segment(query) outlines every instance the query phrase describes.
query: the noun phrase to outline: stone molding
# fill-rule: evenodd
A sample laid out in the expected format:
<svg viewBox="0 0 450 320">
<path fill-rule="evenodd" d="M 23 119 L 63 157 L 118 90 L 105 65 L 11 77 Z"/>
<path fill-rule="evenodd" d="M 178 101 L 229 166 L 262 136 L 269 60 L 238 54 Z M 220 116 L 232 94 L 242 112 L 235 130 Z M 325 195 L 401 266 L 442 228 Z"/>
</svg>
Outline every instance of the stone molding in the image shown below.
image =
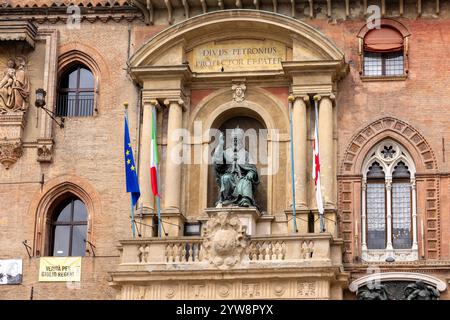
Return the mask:
<svg viewBox="0 0 450 320">
<path fill-rule="evenodd" d="M 194 30 L 199 32 L 210 27 L 216 27 L 221 24 L 225 25 L 231 21 L 234 24 L 244 20 L 249 26 L 253 24 L 256 32 L 258 29 L 258 25 L 262 24 L 278 29 L 284 30 L 284 34 L 295 34 L 309 42 L 312 49 L 313 47 L 324 60 L 343 60 L 344 54 L 329 40 L 321 33 L 314 28 L 301 21 L 269 12 L 252 10 L 228 10 L 213 12 L 185 20 L 170 27 L 159 33 L 146 42 L 130 59 L 130 63 L 131 67 L 143 66 L 150 61 L 154 61 L 161 53 L 161 48 L 169 48 L 174 41 L 186 38 L 188 34 Z"/>
<path fill-rule="evenodd" d="M 360 174 L 363 161 L 370 148 L 380 141 L 388 137 L 395 139 L 405 147 L 410 153 L 416 165 L 417 172 L 438 171 L 438 164 L 434 153 L 431 147 L 424 137 L 411 125 L 401 120 L 391 117 L 385 117 L 371 123 L 360 130 L 351 138 L 347 148 L 343 155 L 339 171 L 341 175 L 352 174 Z"/>
<path fill-rule="evenodd" d="M 97 76 L 102 82 L 109 81 L 110 77 L 110 70 L 108 64 L 100 53 L 94 48 L 86 44 L 75 41 L 61 46 L 58 49 L 59 56 L 58 57 L 58 76 L 61 76 L 61 73 L 65 71 L 67 67 L 76 62 L 80 62 L 84 64 L 93 72 L 94 76 Z"/>
<path fill-rule="evenodd" d="M 37 36 L 38 31 L 36 26 L 32 22 L 28 21 L 12 20 L 0 20 L 0 42 L 7 41 L 22 41 L 26 43 L 33 48 L 35 47 L 35 43 Z"/>
<path fill-rule="evenodd" d="M 435 286 L 441 292 L 446 290 L 447 286 L 445 282 L 440 279 L 430 275 L 421 273 L 405 272 L 385 272 L 381 273 L 376 273 L 361 277 L 354 281 L 349 285 L 350 292 L 356 292 L 359 287 L 363 286 L 369 282 L 375 282 L 398 281 L 416 281 L 420 280 L 431 285 Z"/>
<path fill-rule="evenodd" d="M 49 231 L 46 223 L 51 214 L 55 203 L 67 194 L 72 194 L 78 197 L 86 206 L 88 213 L 87 240 L 94 244 L 94 235 L 93 228 L 95 216 L 101 214 L 102 210 L 100 196 L 88 181 L 80 177 L 69 175 L 64 175 L 50 180 L 44 184 L 43 188 L 35 193 L 28 209 L 28 214 L 35 217 L 35 230 L 33 248 L 33 255 L 40 256 L 44 255 L 46 247 L 49 243 L 45 243 L 46 236 Z M 90 248 L 86 247 L 87 251 Z"/>
<path fill-rule="evenodd" d="M 117 299 L 128 300 L 170 300 L 174 299 L 179 300 L 219 300 L 242 299 L 309 299 L 331 299 L 331 295 L 329 281 L 316 279 L 294 279 L 272 280 L 246 279 L 248 280 L 221 280 L 184 281 L 180 282 L 167 281 L 163 282 L 157 281 L 147 285 L 123 285 L 121 290 Z"/>
</svg>

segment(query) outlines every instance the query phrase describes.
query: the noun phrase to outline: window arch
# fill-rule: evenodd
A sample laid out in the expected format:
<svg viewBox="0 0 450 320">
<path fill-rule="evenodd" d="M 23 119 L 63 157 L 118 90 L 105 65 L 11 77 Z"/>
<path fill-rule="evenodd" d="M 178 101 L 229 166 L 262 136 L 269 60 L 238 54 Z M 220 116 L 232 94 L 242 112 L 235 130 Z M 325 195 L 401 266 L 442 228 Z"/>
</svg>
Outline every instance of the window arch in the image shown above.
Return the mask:
<svg viewBox="0 0 450 320">
<path fill-rule="evenodd" d="M 418 260 L 417 225 L 415 175 L 415 166 L 409 153 L 399 144 L 391 139 L 387 139 L 376 145 L 368 154 L 363 166 L 362 197 L 362 214 L 362 236 L 361 240 L 362 248 L 362 258 L 366 261 L 392 261 L 399 260 L 403 261 Z"/>
<path fill-rule="evenodd" d="M 52 223 L 58 207 L 66 200 L 70 198 L 75 198 L 81 200 L 86 207 L 87 217 L 87 230 L 86 239 L 87 245 L 85 249 L 87 255 L 93 255 L 95 246 L 94 229 L 94 225 L 95 217 L 101 215 L 102 207 L 100 196 L 95 188 L 86 180 L 74 175 L 62 175 L 48 181 L 44 186 L 43 189 L 36 192 L 33 197 L 28 210 L 29 214 L 35 216 L 35 225 L 34 236 L 33 255 L 38 256 L 47 256 L 52 254 L 51 250 L 52 244 L 50 237 L 52 233 Z"/>
<path fill-rule="evenodd" d="M 56 110 L 56 115 L 66 117 L 91 116 L 93 115 L 94 107 L 95 89 L 96 85 L 94 76 L 91 70 L 85 65 L 80 63 L 76 63 L 65 70 L 62 74 L 59 80 L 58 91 L 58 96 Z"/>
<path fill-rule="evenodd" d="M 50 241 L 49 253 L 53 256 L 84 256 L 86 250 L 87 224 L 88 218 L 87 209 L 84 203 L 78 198 L 74 196 L 70 196 L 62 201 L 56 206 L 52 215 L 50 233 L 49 237 Z"/>
<path fill-rule="evenodd" d="M 379 27 L 371 28 L 367 24 L 360 30 L 358 37 L 360 38 L 359 53 L 361 57 L 361 68 L 360 72 L 364 78 L 369 77 L 405 77 L 408 71 L 407 65 L 408 47 L 408 36 L 410 35 L 406 28 L 400 23 L 394 20 L 388 19 L 381 19 Z"/>
</svg>

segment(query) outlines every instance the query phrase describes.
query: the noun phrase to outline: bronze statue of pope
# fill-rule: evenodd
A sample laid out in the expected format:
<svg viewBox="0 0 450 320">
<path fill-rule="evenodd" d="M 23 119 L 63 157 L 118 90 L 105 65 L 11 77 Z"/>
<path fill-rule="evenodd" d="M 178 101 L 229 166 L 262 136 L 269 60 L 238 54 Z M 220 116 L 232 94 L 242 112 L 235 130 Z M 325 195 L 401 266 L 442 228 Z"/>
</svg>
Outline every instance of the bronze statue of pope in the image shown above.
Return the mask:
<svg viewBox="0 0 450 320">
<path fill-rule="evenodd" d="M 259 182 L 259 178 L 256 166 L 251 161 L 249 152 L 245 150 L 244 141 L 244 134 L 243 130 L 239 128 L 234 128 L 231 133 L 232 145 L 224 150 L 224 138 L 223 133 L 220 134 L 218 146 L 214 151 L 213 160 L 217 181 L 219 188 L 219 198 L 217 203 L 217 207 L 228 206 L 234 206 L 245 207 L 256 206 L 254 195 L 256 187 Z"/>
</svg>

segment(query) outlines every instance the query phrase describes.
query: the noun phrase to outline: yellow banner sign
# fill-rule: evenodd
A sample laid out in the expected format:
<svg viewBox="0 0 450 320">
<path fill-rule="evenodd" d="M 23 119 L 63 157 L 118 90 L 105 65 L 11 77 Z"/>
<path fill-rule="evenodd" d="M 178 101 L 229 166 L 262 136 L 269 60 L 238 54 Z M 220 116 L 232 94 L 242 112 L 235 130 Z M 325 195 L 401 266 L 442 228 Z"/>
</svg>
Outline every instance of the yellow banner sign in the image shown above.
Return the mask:
<svg viewBox="0 0 450 320">
<path fill-rule="evenodd" d="M 75 281 L 79 282 L 81 278 L 81 257 L 40 257 L 39 280 L 41 282 L 48 282 L 71 281 Z"/>
<path fill-rule="evenodd" d="M 245 71 L 270 70 L 282 70 L 281 62 L 286 60 L 287 50 L 285 45 L 277 41 L 265 40 L 228 40 L 230 41 L 210 42 L 194 47 L 190 56 L 189 65 L 194 72 L 222 72 Z"/>
</svg>

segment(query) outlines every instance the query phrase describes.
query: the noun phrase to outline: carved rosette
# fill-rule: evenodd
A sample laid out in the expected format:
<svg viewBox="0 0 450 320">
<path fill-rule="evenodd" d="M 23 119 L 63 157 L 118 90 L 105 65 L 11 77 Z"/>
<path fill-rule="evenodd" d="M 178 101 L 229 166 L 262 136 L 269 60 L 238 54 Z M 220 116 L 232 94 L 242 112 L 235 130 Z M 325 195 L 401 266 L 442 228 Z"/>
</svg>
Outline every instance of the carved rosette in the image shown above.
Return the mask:
<svg viewBox="0 0 450 320">
<path fill-rule="evenodd" d="M 1 142 L 0 145 L 0 163 L 7 169 L 9 169 L 11 165 L 12 165 L 21 157 L 23 153 L 22 144 L 19 142 Z"/>
<path fill-rule="evenodd" d="M 206 251 L 206 256 L 210 263 L 221 269 L 226 269 L 234 267 L 241 262 L 243 253 L 247 245 L 247 241 L 245 237 L 245 230 L 237 216 L 229 212 L 220 212 L 207 222 L 203 229 L 204 237 L 204 244 L 203 246 Z"/>
</svg>

